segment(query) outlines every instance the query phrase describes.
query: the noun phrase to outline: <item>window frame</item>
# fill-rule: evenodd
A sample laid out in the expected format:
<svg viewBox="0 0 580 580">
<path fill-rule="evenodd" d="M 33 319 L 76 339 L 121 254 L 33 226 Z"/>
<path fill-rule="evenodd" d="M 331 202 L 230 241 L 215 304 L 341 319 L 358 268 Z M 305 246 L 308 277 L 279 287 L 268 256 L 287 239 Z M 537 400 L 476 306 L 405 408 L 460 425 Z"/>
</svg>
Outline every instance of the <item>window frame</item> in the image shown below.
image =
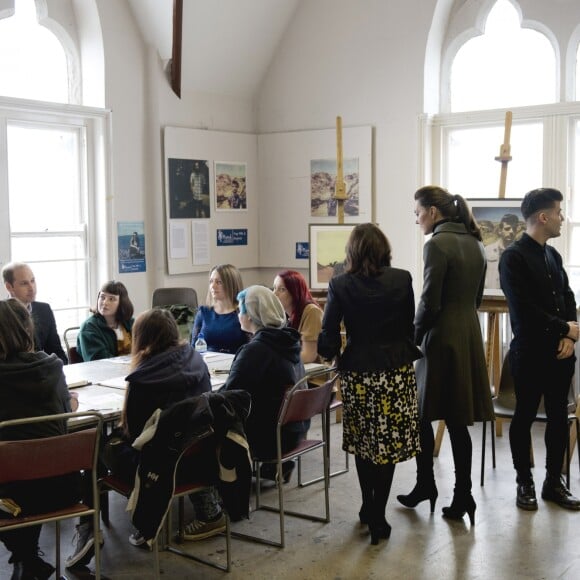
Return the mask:
<svg viewBox="0 0 580 580">
<path fill-rule="evenodd" d="M 14 233 L 10 232 L 7 144 L 7 127 L 9 122 L 69 127 L 81 130 L 83 142 L 80 146 L 82 156 L 79 160 L 81 176 L 84 182 L 82 186 L 86 190 L 82 206 L 85 222 L 83 235 L 86 239 L 86 284 L 87 290 L 86 303 L 78 305 L 79 309 L 86 308 L 87 312 L 97 292 L 101 280 L 109 279 L 114 261 L 112 242 L 108 238 L 112 231 L 113 197 L 107 194 L 111 189 L 111 111 L 104 109 L 1 97 L 0 99 L 0 266 L 11 260 L 11 238 L 27 235 L 20 231 Z M 55 229 L 48 232 L 28 232 L 40 239 L 58 234 Z M 66 230 L 64 234 L 75 234 Z"/>
<path fill-rule="evenodd" d="M 569 241 L 572 227 L 580 227 L 580 223 L 572 221 L 568 216 L 568 206 L 573 195 L 575 203 L 580 204 L 580 178 L 576 184 L 573 179 L 573 152 L 580 144 L 574 142 L 573 122 L 580 121 L 580 102 L 570 102 L 504 109 L 450 113 L 422 116 L 421 120 L 422 150 L 432 153 L 426 157 L 421 176 L 422 183 L 432 182 L 447 187 L 447 170 L 448 158 L 446 134 L 449 129 L 495 125 L 504 124 L 506 111 L 511 110 L 514 122 L 525 121 L 543 123 L 543 154 L 542 183 L 537 186 L 549 185 L 560 190 L 564 196 L 563 206 L 566 219 L 562 229 L 562 236 L 553 240 L 553 244 L 563 256 L 565 267 L 568 267 Z M 490 152 L 490 155 L 496 155 L 502 143 L 498 143 L 497 152 Z M 500 173 L 500 166 L 498 162 L 498 185 Z M 512 151 L 512 156 L 517 155 L 517 151 Z"/>
</svg>

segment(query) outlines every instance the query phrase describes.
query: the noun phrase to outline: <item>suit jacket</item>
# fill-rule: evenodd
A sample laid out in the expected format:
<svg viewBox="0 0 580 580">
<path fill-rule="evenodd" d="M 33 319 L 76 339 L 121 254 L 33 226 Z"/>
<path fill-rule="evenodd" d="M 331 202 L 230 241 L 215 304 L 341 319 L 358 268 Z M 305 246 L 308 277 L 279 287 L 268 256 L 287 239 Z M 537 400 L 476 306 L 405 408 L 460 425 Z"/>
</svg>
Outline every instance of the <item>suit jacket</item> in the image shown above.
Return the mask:
<svg viewBox="0 0 580 580">
<path fill-rule="evenodd" d="M 43 351 L 49 354 L 56 354 L 62 360 L 63 364 L 68 364 L 68 359 L 62 347 L 57 331 L 55 319 L 53 312 L 49 304 L 40 302 L 33 302 L 31 306 L 32 310 L 32 315 L 35 327 L 35 346 L 37 351 Z"/>
<path fill-rule="evenodd" d="M 321 333 L 318 339 L 318 351 L 321 356 L 331 359 L 340 354 L 337 367 L 342 370 L 361 372 L 383 371 L 403 366 L 421 357 L 421 353 L 413 344 L 414 328 L 413 324 L 414 308 L 414 297 L 410 272 L 401 269 L 386 267 L 377 277 L 372 278 L 350 273 L 339 275 L 330 280 L 328 291 L 328 298 L 324 314 Z M 347 337 L 347 345 L 340 355 L 341 345 L 340 323 L 344 321 Z"/>
</svg>

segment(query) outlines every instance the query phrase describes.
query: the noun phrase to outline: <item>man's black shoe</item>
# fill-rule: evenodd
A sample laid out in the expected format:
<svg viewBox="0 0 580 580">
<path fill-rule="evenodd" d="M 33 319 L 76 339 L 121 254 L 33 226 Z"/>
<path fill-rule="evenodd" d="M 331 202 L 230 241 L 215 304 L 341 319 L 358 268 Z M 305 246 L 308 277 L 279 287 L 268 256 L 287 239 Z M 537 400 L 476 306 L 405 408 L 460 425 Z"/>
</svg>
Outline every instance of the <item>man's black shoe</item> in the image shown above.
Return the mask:
<svg viewBox="0 0 580 580">
<path fill-rule="evenodd" d="M 534 511 L 538 509 L 538 505 L 536 496 L 535 487 L 533 481 L 529 481 L 524 483 L 518 483 L 517 490 L 516 505 L 521 509 L 529 511 Z"/>
<path fill-rule="evenodd" d="M 566 486 L 562 478 L 562 477 L 555 478 L 547 477 L 542 488 L 542 497 L 544 500 L 551 501 L 563 508 L 570 510 L 580 510 L 580 499 L 573 496 Z"/>
</svg>

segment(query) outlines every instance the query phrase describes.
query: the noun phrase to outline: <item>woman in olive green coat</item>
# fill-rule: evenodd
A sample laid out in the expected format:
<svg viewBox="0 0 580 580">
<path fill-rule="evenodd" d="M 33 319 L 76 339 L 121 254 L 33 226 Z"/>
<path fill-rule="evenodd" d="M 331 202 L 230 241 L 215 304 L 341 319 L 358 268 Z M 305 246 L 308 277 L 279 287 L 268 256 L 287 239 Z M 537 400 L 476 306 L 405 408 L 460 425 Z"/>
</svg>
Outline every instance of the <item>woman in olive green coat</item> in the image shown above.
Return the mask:
<svg viewBox="0 0 580 580">
<path fill-rule="evenodd" d="M 433 469 L 434 436 L 431 421 L 445 419 L 450 436 L 455 466 L 456 479 L 453 500 L 450 506 L 443 509 L 443 516 L 452 519 L 461 519 L 467 512 L 473 525 L 476 505 L 471 494 L 472 443 L 467 426 L 477 421 L 493 419 L 493 409 L 481 330 L 477 313 L 483 294 L 486 266 L 486 260 L 479 229 L 465 200 L 436 186 L 425 186 L 415 193 L 417 223 L 425 234 L 433 234 L 424 247 L 424 288 L 415 318 L 415 343 L 420 345 L 425 356 L 417 362 L 416 370 L 419 395 L 419 409 L 421 425 L 421 452 L 417 458 L 417 483 L 411 494 L 398 496 L 399 501 L 408 507 L 414 507 L 421 501 L 429 498 L 433 512 L 438 492 L 435 483 Z"/>
</svg>

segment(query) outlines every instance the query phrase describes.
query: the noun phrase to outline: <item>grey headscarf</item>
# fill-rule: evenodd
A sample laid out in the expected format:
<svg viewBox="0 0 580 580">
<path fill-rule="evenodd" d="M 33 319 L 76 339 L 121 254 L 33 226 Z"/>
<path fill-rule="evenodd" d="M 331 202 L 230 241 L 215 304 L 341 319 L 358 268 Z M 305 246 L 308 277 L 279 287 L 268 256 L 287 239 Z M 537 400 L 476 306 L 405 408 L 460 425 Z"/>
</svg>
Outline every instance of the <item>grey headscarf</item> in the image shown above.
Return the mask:
<svg viewBox="0 0 580 580">
<path fill-rule="evenodd" d="M 283 328 L 286 324 L 286 315 L 283 307 L 280 301 L 272 291 L 264 286 L 255 285 L 247 288 L 240 292 L 237 297 L 241 314 L 245 314 L 260 328 L 268 327 L 271 328 Z"/>
</svg>

